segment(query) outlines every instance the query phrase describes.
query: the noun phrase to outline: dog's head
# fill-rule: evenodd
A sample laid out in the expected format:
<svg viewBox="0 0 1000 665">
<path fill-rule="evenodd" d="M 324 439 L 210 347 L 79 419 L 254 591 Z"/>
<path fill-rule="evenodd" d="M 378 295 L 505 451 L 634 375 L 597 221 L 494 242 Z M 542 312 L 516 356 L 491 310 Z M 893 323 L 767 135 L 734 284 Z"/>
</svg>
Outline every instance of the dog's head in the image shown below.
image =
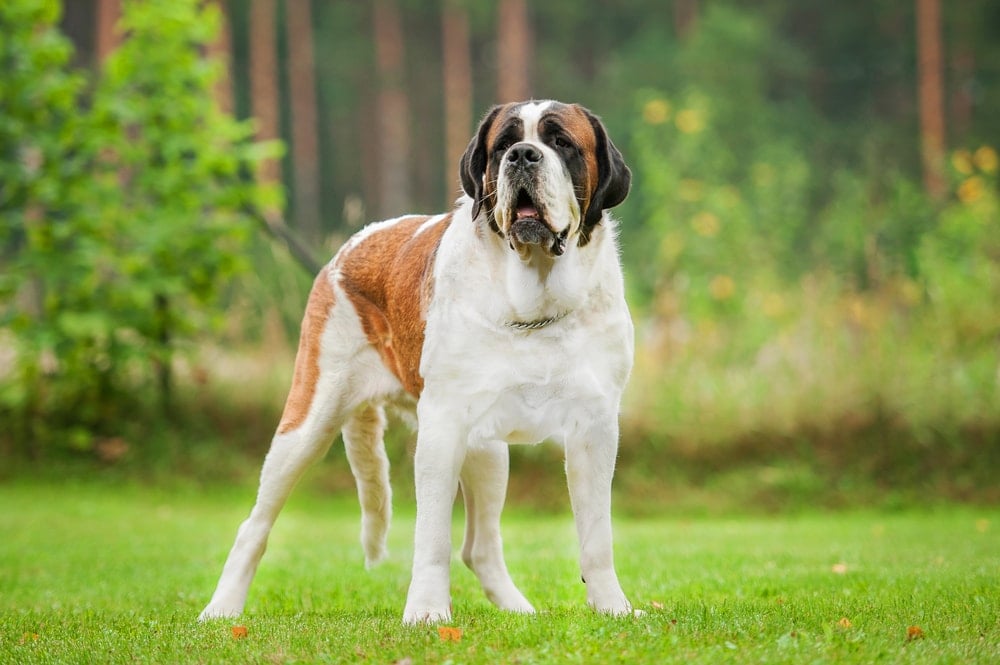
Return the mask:
<svg viewBox="0 0 1000 665">
<path fill-rule="evenodd" d="M 485 214 L 492 228 L 507 239 L 512 249 L 525 257 L 534 245 L 552 257 L 562 255 L 569 243 L 584 245 L 589 242 L 592 230 L 602 219 L 603 211 L 622 203 L 629 191 L 631 174 L 619 151 L 610 140 L 601 121 L 584 107 L 551 101 L 508 104 L 494 107 L 484 118 L 461 160 L 461 179 L 464 191 L 473 199 L 472 218 Z"/>
</svg>

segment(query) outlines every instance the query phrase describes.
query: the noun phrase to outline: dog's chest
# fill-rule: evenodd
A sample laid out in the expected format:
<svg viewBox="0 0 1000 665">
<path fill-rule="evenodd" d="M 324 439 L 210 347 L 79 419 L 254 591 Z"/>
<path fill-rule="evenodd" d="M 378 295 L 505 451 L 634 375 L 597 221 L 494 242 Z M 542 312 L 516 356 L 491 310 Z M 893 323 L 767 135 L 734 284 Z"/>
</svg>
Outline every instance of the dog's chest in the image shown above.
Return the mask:
<svg viewBox="0 0 1000 665">
<path fill-rule="evenodd" d="M 536 443 L 546 439 L 564 441 L 575 432 L 586 429 L 593 418 L 615 414 L 631 363 L 631 329 L 626 318 L 611 319 L 601 328 L 591 327 L 583 314 L 576 313 L 536 330 L 500 329 L 491 334 L 452 336 L 438 344 L 430 338 L 424 352 L 429 354 L 425 387 L 421 400 L 429 399 L 450 412 L 468 429 L 470 445 L 479 441 L 502 440 L 512 443 Z"/>
<path fill-rule="evenodd" d="M 474 232 L 472 225 L 451 224 L 438 249 L 420 364 L 424 386 L 419 398 L 418 415 L 432 410 L 467 431 L 470 442 L 500 439 L 515 443 L 534 443 L 545 439 L 564 440 L 597 419 L 616 420 L 618 406 L 632 363 L 633 330 L 624 297 L 621 273 L 612 235 L 598 234 L 588 248 L 571 247 L 549 269 L 526 268 L 501 240 Z"/>
</svg>

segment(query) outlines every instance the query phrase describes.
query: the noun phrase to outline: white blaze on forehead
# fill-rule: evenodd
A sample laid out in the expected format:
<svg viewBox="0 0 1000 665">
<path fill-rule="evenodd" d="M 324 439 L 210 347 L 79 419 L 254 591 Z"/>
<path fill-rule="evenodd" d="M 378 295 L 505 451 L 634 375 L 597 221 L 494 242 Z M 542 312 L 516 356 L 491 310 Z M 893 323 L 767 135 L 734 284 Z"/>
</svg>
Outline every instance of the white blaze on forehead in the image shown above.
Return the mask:
<svg viewBox="0 0 1000 665">
<path fill-rule="evenodd" d="M 524 135 L 522 140 L 536 142 L 540 141 L 538 130 L 539 123 L 543 113 L 551 106 L 552 101 L 543 101 L 541 102 L 532 102 L 522 105 L 518 110 L 518 114 L 523 123 Z"/>
<path fill-rule="evenodd" d="M 540 207 L 551 230 L 558 233 L 575 233 L 579 228 L 581 213 L 569 172 L 558 154 L 542 141 L 539 128 L 542 117 L 554 105 L 551 100 L 525 103 L 517 108 L 517 116 L 522 121 L 523 133 L 521 141 L 533 144 L 543 154 L 536 183 L 537 189 L 532 193 Z M 501 169 L 497 184 L 497 196 L 499 203 L 495 214 L 502 229 L 506 232 L 513 221 L 511 214 L 517 200 L 518 190 L 514 189 L 508 179 L 507 169 Z"/>
</svg>

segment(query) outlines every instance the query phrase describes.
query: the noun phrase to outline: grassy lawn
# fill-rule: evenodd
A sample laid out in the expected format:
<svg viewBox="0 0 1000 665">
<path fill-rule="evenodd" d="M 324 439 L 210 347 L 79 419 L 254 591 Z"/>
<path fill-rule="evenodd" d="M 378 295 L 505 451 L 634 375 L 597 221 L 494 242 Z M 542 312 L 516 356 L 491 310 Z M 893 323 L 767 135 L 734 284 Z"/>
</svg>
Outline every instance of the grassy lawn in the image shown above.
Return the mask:
<svg viewBox="0 0 1000 665">
<path fill-rule="evenodd" d="M 505 518 L 505 539 L 511 573 L 541 614 L 531 617 L 507 616 L 489 606 L 472 575 L 456 562 L 453 568 L 454 631 L 442 636 L 437 627 L 403 628 L 400 619 L 409 573 L 412 509 L 397 510 L 388 563 L 366 573 L 358 539 L 358 509 L 353 501 L 298 493 L 278 522 L 242 619 L 198 624 L 194 619 L 209 597 L 238 523 L 248 511 L 252 492 L 205 493 L 131 487 L 17 482 L 0 485 L 0 663 L 65 662 L 306 662 L 441 663 L 660 662 L 1000 663 L 1000 513 L 996 509 L 940 508 L 924 513 L 825 513 L 784 517 L 680 518 L 664 507 L 662 518 L 616 519 L 618 566 L 624 588 L 645 616 L 621 620 L 596 615 L 586 609 L 576 562 L 576 541 L 569 515 L 537 515 L 514 511 Z M 234 638 L 233 625 L 246 626 L 246 637 Z"/>
</svg>

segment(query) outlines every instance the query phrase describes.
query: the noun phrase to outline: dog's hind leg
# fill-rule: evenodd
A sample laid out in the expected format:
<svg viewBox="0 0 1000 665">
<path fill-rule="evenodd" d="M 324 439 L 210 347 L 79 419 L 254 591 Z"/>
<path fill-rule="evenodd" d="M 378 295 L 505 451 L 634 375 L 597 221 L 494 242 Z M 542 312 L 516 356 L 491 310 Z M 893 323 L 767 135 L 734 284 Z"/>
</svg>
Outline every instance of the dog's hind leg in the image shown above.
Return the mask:
<svg viewBox="0 0 1000 665">
<path fill-rule="evenodd" d="M 509 473 L 509 447 L 504 441 L 493 441 L 481 446 L 471 447 L 467 452 L 460 479 L 466 514 L 466 529 L 462 552 L 462 560 L 477 576 L 488 598 L 501 609 L 524 613 L 535 613 L 534 608 L 513 583 L 504 560 L 500 530 L 500 519 L 505 500 Z"/>
<path fill-rule="evenodd" d="M 199 616 L 201 620 L 213 618 L 238 616 L 242 612 L 250 585 L 265 549 L 271 529 L 294 486 L 305 470 L 328 450 L 333 436 L 332 428 L 315 426 L 302 428 L 288 433 L 278 433 L 274 438 L 262 468 L 257 500 L 249 516 L 239 527 L 236 539 L 225 564 L 216 589 L 210 602 Z"/>
<path fill-rule="evenodd" d="M 386 421 L 383 406 L 366 403 L 354 411 L 347 421 L 342 430 L 346 453 L 355 479 L 362 512 L 361 539 L 365 555 L 366 566 L 371 567 L 384 559 L 387 553 L 386 539 L 391 519 L 391 489 L 389 477 L 389 461 L 385 452 L 383 436 Z"/>
<path fill-rule="evenodd" d="M 306 469 L 327 451 L 350 406 L 345 386 L 350 384 L 336 362 L 322 362 L 322 356 L 329 348 L 343 349 L 352 338 L 364 339 L 356 320 L 352 324 L 358 329 L 352 334 L 350 311 L 335 309 L 333 288 L 325 269 L 317 278 L 310 296 L 303 322 L 292 385 L 283 416 L 263 465 L 256 502 L 249 516 L 239 527 L 235 542 L 228 556 L 212 599 L 200 615 L 200 619 L 237 616 L 242 612 L 250 585 L 264 551 L 271 528 L 294 486 Z"/>
</svg>

